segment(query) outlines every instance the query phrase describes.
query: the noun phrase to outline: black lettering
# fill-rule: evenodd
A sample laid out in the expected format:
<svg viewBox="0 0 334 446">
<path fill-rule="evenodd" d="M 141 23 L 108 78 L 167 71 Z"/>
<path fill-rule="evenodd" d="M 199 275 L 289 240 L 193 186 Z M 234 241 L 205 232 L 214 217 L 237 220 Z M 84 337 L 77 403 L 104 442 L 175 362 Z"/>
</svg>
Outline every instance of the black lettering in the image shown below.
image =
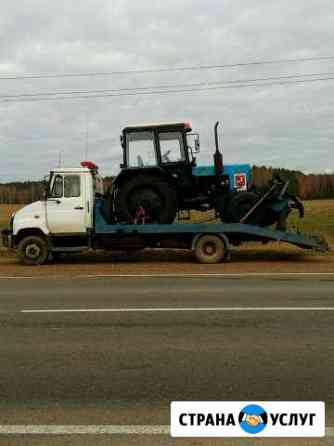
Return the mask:
<svg viewBox="0 0 334 446">
<path fill-rule="evenodd" d="M 200 412 L 197 416 L 197 424 L 199 425 L 203 424 L 202 423 L 205 419 L 205 415 L 201 413 Z"/>
<path fill-rule="evenodd" d="M 285 418 L 287 418 L 288 414 L 286 413 L 284 413 L 279 416 L 280 424 L 283 426 L 287 426 L 288 424 L 288 423 L 282 420 Z"/>
<path fill-rule="evenodd" d="M 180 415 L 179 419 L 179 423 L 183 426 L 187 426 L 187 423 L 182 420 L 188 415 L 184 413 Z"/>
<path fill-rule="evenodd" d="M 316 414 L 315 413 L 311 413 L 310 415 L 309 413 L 310 421 L 310 426 L 313 426 L 314 424 L 314 419 L 316 416 Z"/>
<path fill-rule="evenodd" d="M 227 420 L 226 423 L 227 426 L 231 425 L 235 426 L 236 425 L 233 414 L 229 413 L 231 414 L 228 414 Z"/>
<path fill-rule="evenodd" d="M 277 424 L 279 416 L 279 414 L 272 414 L 271 412 L 270 417 L 272 421 L 273 426 L 275 426 Z"/>
<path fill-rule="evenodd" d="M 306 423 L 308 416 L 308 414 L 304 414 L 300 413 L 299 416 L 301 423 L 301 424 L 303 427 Z"/>
<path fill-rule="evenodd" d="M 216 414 L 216 425 L 219 425 L 224 426 L 225 422 L 225 417 L 223 413 L 219 414 Z"/>
</svg>

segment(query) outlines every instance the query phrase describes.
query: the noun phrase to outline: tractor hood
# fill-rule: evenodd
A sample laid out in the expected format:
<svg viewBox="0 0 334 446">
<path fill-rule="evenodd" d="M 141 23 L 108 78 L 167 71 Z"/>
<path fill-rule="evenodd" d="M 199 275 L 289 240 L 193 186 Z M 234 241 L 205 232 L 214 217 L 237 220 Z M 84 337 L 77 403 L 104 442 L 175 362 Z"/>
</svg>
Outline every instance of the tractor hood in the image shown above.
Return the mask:
<svg viewBox="0 0 334 446">
<path fill-rule="evenodd" d="M 226 175 L 232 175 L 240 173 L 243 173 L 247 175 L 248 180 L 250 180 L 251 176 L 251 166 L 248 164 L 235 164 L 231 165 L 224 165 L 223 170 L 223 174 Z M 192 172 L 194 176 L 211 176 L 215 175 L 215 169 L 213 165 L 211 166 L 199 166 L 193 167 Z"/>
<path fill-rule="evenodd" d="M 229 177 L 229 181 L 232 190 L 234 189 L 235 179 L 235 175 L 245 174 L 247 181 L 247 185 L 250 185 L 252 178 L 252 167 L 248 164 L 235 164 L 231 165 L 224 165 L 223 170 L 223 175 L 227 175 Z M 199 166 L 193 167 L 192 172 L 193 175 L 199 177 L 210 177 L 215 175 L 215 168 L 212 164 L 211 166 Z"/>
</svg>

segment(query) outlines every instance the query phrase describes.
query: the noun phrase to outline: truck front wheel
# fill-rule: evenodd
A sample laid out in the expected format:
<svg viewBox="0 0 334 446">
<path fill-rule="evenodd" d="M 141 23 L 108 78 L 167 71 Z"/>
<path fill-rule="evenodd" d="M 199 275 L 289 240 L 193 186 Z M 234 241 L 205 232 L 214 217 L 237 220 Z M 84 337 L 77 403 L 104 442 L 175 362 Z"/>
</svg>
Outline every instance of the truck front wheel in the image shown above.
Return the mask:
<svg viewBox="0 0 334 446">
<path fill-rule="evenodd" d="M 21 262 L 27 265 L 40 265 L 45 264 L 47 260 L 49 255 L 48 245 L 45 239 L 39 236 L 27 236 L 21 240 L 18 246 L 18 256 Z"/>
</svg>

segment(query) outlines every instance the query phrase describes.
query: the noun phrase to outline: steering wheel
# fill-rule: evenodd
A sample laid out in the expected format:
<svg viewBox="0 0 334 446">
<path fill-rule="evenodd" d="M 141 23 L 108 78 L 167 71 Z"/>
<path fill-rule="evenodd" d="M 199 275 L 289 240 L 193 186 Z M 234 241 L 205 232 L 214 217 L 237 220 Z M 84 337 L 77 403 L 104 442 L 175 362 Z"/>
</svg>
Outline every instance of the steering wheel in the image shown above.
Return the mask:
<svg viewBox="0 0 334 446">
<path fill-rule="evenodd" d="M 162 157 L 162 161 L 165 162 L 171 162 L 171 161 L 168 155 L 171 153 L 171 150 L 169 150 L 163 154 Z"/>
</svg>

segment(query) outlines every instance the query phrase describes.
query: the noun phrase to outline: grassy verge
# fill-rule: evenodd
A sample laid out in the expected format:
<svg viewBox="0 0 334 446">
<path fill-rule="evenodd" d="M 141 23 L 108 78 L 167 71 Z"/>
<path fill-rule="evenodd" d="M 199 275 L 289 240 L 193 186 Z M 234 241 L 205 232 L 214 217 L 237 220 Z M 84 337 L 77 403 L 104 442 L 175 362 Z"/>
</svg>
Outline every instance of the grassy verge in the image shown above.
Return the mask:
<svg viewBox="0 0 334 446">
<path fill-rule="evenodd" d="M 318 234 L 322 235 L 332 242 L 334 242 L 334 200 L 316 200 L 312 201 L 308 201 L 304 202 L 305 210 L 305 216 L 303 220 L 299 220 L 296 214 L 292 215 L 289 221 L 291 228 L 300 230 L 305 233 Z"/>
<path fill-rule="evenodd" d="M 22 205 L 13 204 L 9 205 L 5 205 L 1 204 L 0 207 L 0 232 L 8 226 L 11 215 L 22 207 Z M 2 245 L 1 234 L 0 237 L 0 257 L 7 257 L 12 254 L 9 253 L 7 249 L 5 249 Z"/>
<path fill-rule="evenodd" d="M 6 205 L 2 204 L 0 206 L 0 230 L 1 230 L 7 227 L 9 223 L 10 218 L 13 212 L 15 212 L 20 209 L 23 205 L 11 204 Z"/>
</svg>

